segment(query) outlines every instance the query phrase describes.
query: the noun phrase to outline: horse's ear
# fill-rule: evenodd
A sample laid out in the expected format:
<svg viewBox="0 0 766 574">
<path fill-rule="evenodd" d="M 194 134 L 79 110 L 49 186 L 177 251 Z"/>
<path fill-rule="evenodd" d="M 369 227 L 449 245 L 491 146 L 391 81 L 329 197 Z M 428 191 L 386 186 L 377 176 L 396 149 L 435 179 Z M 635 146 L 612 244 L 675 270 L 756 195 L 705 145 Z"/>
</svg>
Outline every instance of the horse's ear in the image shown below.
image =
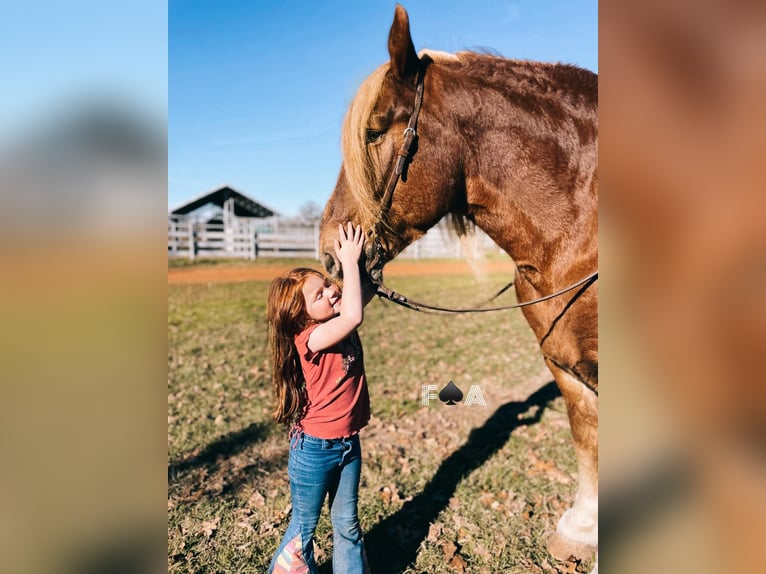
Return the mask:
<svg viewBox="0 0 766 574">
<path fill-rule="evenodd" d="M 394 19 L 389 33 L 388 44 L 391 68 L 396 78 L 403 80 L 415 77 L 419 64 L 419 60 L 412 41 L 410 33 L 408 15 L 405 9 L 401 5 L 396 4 Z"/>
</svg>

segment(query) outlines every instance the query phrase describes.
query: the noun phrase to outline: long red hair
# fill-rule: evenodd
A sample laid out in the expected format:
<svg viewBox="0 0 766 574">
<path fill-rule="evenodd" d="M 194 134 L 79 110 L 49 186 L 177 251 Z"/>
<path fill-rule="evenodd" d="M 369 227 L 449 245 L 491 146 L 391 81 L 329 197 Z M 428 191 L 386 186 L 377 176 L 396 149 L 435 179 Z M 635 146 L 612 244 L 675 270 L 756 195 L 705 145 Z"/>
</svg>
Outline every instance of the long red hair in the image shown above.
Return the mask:
<svg viewBox="0 0 766 574">
<path fill-rule="evenodd" d="M 317 276 L 325 280 L 325 275 L 314 269 L 306 268 L 296 268 L 273 280 L 268 291 L 267 310 L 268 336 L 272 352 L 272 380 L 276 401 L 276 407 L 272 414 L 276 422 L 289 425 L 299 419 L 305 406 L 305 380 L 294 340 L 295 336 L 306 328 L 312 321 L 307 314 L 303 289 L 306 279 L 311 276 Z"/>
</svg>

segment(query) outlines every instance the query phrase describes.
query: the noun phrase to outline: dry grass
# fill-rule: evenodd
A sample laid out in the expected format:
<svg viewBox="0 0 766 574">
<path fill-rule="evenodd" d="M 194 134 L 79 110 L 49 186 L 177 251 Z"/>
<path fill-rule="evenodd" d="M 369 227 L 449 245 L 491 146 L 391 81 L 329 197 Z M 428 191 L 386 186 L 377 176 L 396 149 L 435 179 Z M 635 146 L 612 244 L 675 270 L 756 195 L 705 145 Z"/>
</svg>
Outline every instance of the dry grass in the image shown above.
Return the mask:
<svg viewBox="0 0 766 574">
<path fill-rule="evenodd" d="M 361 436 L 365 458 L 360 495 L 360 513 L 373 573 L 470 572 L 475 573 L 585 571 L 589 564 L 557 564 L 546 551 L 544 541 L 573 497 L 576 469 L 564 405 L 542 361 L 531 332 L 518 311 L 458 317 L 426 316 L 375 300 L 367 308 L 362 334 L 374 418 Z M 168 567 L 170 573 L 264 573 L 289 519 L 286 433 L 268 419 L 272 404 L 264 323 L 266 282 L 201 285 L 170 285 L 168 311 L 168 451 Z M 471 304 L 503 283 L 504 277 L 490 275 L 485 283 L 468 276 L 399 277 L 389 286 L 419 300 L 437 300 L 444 304 Z M 422 384 L 437 385 L 437 391 L 452 379 L 466 394 L 471 385 L 479 385 L 487 405 L 447 406 L 436 400 L 427 408 L 420 405 Z M 330 573 L 331 528 L 325 512 L 316 534 L 321 572 Z"/>
</svg>

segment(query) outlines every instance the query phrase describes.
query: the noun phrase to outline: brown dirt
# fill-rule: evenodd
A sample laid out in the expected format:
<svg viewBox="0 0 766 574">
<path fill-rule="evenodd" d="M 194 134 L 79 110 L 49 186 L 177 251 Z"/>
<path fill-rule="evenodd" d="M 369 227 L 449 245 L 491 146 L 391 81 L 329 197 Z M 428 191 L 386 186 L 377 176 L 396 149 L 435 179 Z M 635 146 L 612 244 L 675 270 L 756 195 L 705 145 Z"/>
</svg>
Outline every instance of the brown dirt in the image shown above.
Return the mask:
<svg viewBox="0 0 766 574">
<path fill-rule="evenodd" d="M 255 264 L 251 266 L 204 265 L 181 268 L 168 268 L 168 284 L 191 283 L 216 283 L 254 281 L 268 281 L 292 268 L 292 265 L 269 265 Z M 474 268 L 482 273 L 499 272 L 513 273 L 515 268 L 513 262 L 509 260 L 497 261 L 477 261 L 472 263 L 473 267 L 465 260 L 445 261 L 430 261 L 424 260 L 416 261 L 407 260 L 391 262 L 386 266 L 384 276 L 389 277 L 412 275 L 449 275 L 468 274 L 472 273 Z M 318 261 L 314 267 L 319 268 Z"/>
</svg>

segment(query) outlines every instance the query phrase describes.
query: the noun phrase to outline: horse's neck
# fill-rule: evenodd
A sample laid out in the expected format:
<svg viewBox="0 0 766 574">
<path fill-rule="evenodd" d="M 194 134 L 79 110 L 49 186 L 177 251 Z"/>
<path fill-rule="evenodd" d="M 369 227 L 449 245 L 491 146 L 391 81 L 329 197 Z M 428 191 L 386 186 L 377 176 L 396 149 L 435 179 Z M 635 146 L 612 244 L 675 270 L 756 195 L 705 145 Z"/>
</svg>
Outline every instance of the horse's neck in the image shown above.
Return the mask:
<svg viewBox="0 0 766 574">
<path fill-rule="evenodd" d="M 570 261 L 597 257 L 597 112 L 594 99 L 594 76 L 585 74 L 585 87 L 572 86 L 565 69 L 541 65 L 536 72 L 541 82 L 520 81 L 512 70 L 495 83 L 475 76 L 462 83 L 453 76 L 452 90 L 444 98 L 456 97 L 445 109 L 456 110 L 453 120 L 466 127 L 462 153 L 468 216 L 520 265 L 528 265 L 544 273 L 555 269 L 564 258 Z M 486 105 L 476 108 L 466 108 L 463 102 L 479 94 Z M 509 61 L 506 66 L 511 69 L 518 64 Z"/>
<path fill-rule="evenodd" d="M 569 186 L 555 180 L 543 166 L 525 163 L 507 168 L 493 168 L 491 160 L 482 162 L 482 168 L 466 172 L 466 195 L 468 216 L 496 243 L 513 258 L 518 266 L 531 268 L 545 275 L 566 273 L 566 267 L 575 266 L 593 269 L 597 263 L 597 177 L 594 158 L 582 158 L 582 168 L 571 172 Z M 595 149 L 583 152 L 584 156 L 595 155 Z"/>
</svg>

